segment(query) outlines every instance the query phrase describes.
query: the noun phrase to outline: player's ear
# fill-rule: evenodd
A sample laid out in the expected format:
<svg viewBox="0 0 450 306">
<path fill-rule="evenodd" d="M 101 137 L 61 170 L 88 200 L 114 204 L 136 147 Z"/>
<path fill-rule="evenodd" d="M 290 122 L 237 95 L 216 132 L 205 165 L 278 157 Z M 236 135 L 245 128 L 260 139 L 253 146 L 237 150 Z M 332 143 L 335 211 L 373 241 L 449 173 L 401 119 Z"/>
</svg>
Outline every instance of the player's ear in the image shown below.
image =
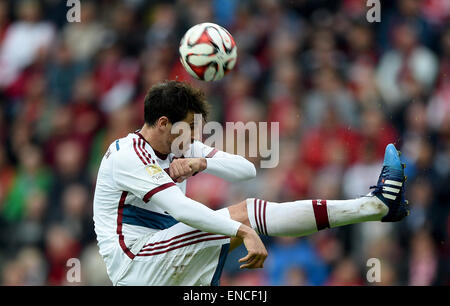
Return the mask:
<svg viewBox="0 0 450 306">
<path fill-rule="evenodd" d="M 159 128 L 166 129 L 170 123 L 169 118 L 165 116 L 161 116 L 158 120 L 157 123 L 157 127 Z"/>
</svg>

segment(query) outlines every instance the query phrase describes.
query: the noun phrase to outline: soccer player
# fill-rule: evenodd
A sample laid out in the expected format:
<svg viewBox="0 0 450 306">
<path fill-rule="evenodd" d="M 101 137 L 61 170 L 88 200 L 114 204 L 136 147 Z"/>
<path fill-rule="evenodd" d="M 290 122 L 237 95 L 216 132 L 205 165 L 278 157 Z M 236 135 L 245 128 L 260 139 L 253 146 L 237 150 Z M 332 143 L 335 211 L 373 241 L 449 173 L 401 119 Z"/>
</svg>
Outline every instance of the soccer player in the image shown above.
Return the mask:
<svg viewBox="0 0 450 306">
<path fill-rule="evenodd" d="M 382 171 L 375 189 L 365 197 L 348 200 L 307 200 L 279 203 L 251 198 L 234 205 L 215 211 L 185 196 L 186 179 L 202 171 L 232 181 L 252 179 L 256 174 L 253 164 L 242 157 L 217 150 L 193 139 L 191 144 L 183 148 L 185 158 L 175 158 L 170 149 L 174 140 L 182 135 L 172 133 L 172 125 L 182 121 L 194 126 L 194 113 L 207 117 L 207 104 L 202 92 L 183 82 L 167 81 L 152 87 L 146 97 L 144 113 L 145 125 L 139 130 L 113 142 L 103 157 L 98 174 L 94 200 L 94 220 L 99 249 L 106 264 L 108 275 L 114 285 L 218 285 L 227 253 L 243 242 L 249 254 L 239 260 L 242 268 L 262 268 L 268 253 L 258 235 L 281 236 L 304 236 L 322 229 L 368 221 L 392 222 L 401 220 L 409 213 L 407 202 L 404 198 L 404 167 L 400 161 L 398 152 L 392 144 L 387 146 Z"/>
</svg>

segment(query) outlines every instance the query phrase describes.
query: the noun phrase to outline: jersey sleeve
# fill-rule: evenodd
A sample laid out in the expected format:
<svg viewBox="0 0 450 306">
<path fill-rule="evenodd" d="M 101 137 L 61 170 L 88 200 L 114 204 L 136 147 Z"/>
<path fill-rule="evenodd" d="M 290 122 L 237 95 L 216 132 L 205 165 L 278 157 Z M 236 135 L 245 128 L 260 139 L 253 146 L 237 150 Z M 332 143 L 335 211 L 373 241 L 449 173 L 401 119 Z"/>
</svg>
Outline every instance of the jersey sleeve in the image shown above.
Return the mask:
<svg viewBox="0 0 450 306">
<path fill-rule="evenodd" d="M 125 191 L 129 191 L 146 202 L 156 193 L 170 187 L 176 186 L 172 179 L 170 177 L 155 160 L 147 159 L 143 156 L 139 157 L 139 153 L 133 151 L 127 152 L 125 151 L 121 154 L 117 155 L 114 160 L 113 173 L 113 178 L 118 188 Z"/>
<path fill-rule="evenodd" d="M 207 159 L 207 167 L 204 172 L 224 179 L 231 182 L 247 180 L 254 178 L 256 175 L 256 170 L 254 165 L 242 156 L 228 153 L 206 145 L 199 141 L 194 141 L 187 153 L 184 157 L 202 157 Z"/>
<path fill-rule="evenodd" d="M 185 157 L 190 158 L 188 157 L 197 158 L 201 157 L 206 158 L 210 158 L 217 154 L 219 150 L 212 147 L 208 146 L 197 140 L 195 140 L 191 145 L 189 149 L 184 155 Z"/>
<path fill-rule="evenodd" d="M 207 232 L 224 235 L 231 237 L 236 236 L 238 230 L 242 223 L 217 213 L 201 203 L 186 197 L 179 188 L 175 188 L 161 191 L 153 195 L 150 203 L 157 206 L 168 213 L 177 220 L 190 226 L 201 230 Z"/>
</svg>

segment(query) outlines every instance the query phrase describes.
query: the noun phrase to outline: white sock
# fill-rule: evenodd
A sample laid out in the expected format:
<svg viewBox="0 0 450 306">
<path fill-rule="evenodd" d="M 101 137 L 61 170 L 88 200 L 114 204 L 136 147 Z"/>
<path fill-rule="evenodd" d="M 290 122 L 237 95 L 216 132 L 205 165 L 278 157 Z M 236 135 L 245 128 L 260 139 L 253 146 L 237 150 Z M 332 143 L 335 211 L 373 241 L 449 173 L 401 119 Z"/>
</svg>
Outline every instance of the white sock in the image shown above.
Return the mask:
<svg viewBox="0 0 450 306">
<path fill-rule="evenodd" d="M 247 207 L 248 217 L 252 228 L 260 234 L 270 236 L 303 236 L 314 233 L 325 228 L 331 228 L 351 224 L 370 221 L 379 221 L 388 212 L 388 207 L 373 195 L 349 200 L 304 200 L 291 202 L 275 203 L 253 198 L 247 200 Z"/>
</svg>

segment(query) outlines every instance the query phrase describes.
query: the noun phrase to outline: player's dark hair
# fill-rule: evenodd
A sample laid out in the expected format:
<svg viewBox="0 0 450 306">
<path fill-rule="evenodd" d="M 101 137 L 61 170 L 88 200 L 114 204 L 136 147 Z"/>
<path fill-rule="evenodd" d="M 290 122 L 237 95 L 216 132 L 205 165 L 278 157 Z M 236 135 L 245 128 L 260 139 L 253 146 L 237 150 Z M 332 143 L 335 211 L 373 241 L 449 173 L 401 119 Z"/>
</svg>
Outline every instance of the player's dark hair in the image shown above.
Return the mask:
<svg viewBox="0 0 450 306">
<path fill-rule="evenodd" d="M 167 117 L 171 123 L 175 123 L 181 121 L 187 116 L 188 112 L 193 112 L 196 114 L 201 114 L 205 121 L 208 114 L 208 105 L 206 101 L 204 93 L 200 90 L 193 87 L 185 82 L 175 81 L 165 81 L 152 86 L 145 98 L 144 107 L 144 119 L 147 124 L 151 126 L 155 124 L 158 119 L 163 116 Z"/>
</svg>

